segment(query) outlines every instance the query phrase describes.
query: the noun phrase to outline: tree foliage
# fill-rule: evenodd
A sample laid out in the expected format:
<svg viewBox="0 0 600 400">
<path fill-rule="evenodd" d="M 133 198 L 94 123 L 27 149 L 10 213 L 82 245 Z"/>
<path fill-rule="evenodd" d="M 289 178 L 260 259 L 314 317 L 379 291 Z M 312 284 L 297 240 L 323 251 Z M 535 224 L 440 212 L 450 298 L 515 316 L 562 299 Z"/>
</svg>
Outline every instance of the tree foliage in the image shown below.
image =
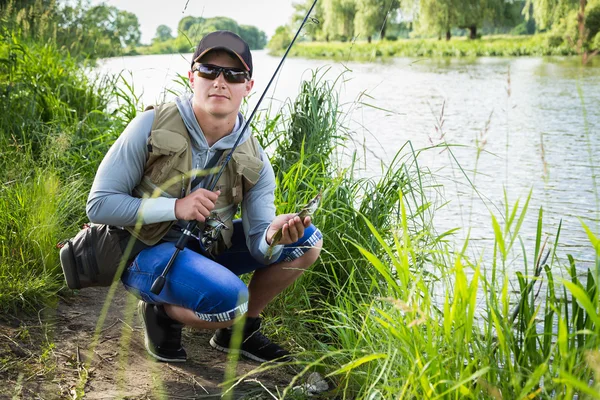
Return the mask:
<svg viewBox="0 0 600 400">
<path fill-rule="evenodd" d="M 265 33 L 254 26 L 246 25 L 239 25 L 235 20 L 225 17 L 217 17 L 209 18 L 186 16 L 180 20 L 178 24 L 177 39 L 180 42 L 186 41 L 190 47 L 194 47 L 201 38 L 208 33 L 218 30 L 227 30 L 236 33 L 248 43 L 251 49 L 260 49 L 264 48 L 267 42 Z"/>
<path fill-rule="evenodd" d="M 323 0 L 323 18 L 324 16 L 323 30 L 325 34 L 326 40 L 332 39 L 345 41 L 354 38 L 354 19 L 356 12 L 356 5 L 355 0 Z"/>
<path fill-rule="evenodd" d="M 285 49 L 288 47 L 292 40 L 292 36 L 289 32 L 288 26 L 279 26 L 271 39 L 268 44 L 268 48 L 274 51 Z"/>
<path fill-rule="evenodd" d="M 381 38 L 385 38 L 386 26 L 389 20 L 393 19 L 400 5 L 400 0 L 356 0 L 356 13 L 354 21 L 354 27 L 355 35 L 359 37 L 365 37 L 371 42 L 372 37 L 378 34 Z"/>
<path fill-rule="evenodd" d="M 70 52 L 72 56 L 109 57 L 129 51 L 139 44 L 141 34 L 138 19 L 134 14 L 103 4 L 94 7 L 84 6 L 81 1 L 74 3 L 60 3 L 54 0 L 23 0 L 19 1 L 0 1 L 0 11 L 11 12 L 15 17 L 10 20 L 10 29 L 18 32 L 23 38 L 32 37 L 54 42 L 63 49 Z"/>
<path fill-rule="evenodd" d="M 304 37 L 308 37 L 313 41 L 323 39 L 325 38 L 323 31 L 323 23 L 324 19 L 323 14 L 323 2 L 318 0 L 311 13 L 310 18 L 305 25 L 302 33 Z M 299 27 L 304 18 L 308 12 L 313 3 L 313 0 L 306 0 L 302 2 L 293 3 L 294 11 L 291 21 L 292 25 L 292 29 Z"/>
<path fill-rule="evenodd" d="M 159 25 L 157 28 L 153 41 L 156 41 L 163 42 L 167 40 L 173 39 L 172 30 L 171 28 L 165 25 Z"/>
</svg>

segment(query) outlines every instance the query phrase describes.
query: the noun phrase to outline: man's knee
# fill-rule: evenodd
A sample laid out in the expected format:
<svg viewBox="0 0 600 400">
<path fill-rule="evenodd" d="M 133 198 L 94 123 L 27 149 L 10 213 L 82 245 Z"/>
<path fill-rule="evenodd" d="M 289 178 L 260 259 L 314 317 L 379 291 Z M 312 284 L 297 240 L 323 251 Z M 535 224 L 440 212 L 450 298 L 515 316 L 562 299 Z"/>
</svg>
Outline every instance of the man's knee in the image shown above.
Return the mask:
<svg viewBox="0 0 600 400">
<path fill-rule="evenodd" d="M 302 256 L 297 259 L 298 267 L 301 268 L 307 269 L 315 263 L 319 257 L 323 244 L 323 239 L 321 239 L 316 242 L 314 246 L 307 250 Z"/>
</svg>

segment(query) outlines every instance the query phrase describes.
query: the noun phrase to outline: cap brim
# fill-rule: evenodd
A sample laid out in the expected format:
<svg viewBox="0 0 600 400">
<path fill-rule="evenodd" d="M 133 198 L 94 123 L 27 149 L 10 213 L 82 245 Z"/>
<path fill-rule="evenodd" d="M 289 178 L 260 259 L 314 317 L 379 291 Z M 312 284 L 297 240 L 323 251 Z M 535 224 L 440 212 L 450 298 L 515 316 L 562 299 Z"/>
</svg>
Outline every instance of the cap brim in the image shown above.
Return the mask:
<svg viewBox="0 0 600 400">
<path fill-rule="evenodd" d="M 251 70 L 243 59 L 238 53 L 227 47 L 221 46 L 214 46 L 216 47 L 212 47 L 205 50 L 196 57 L 193 61 L 193 63 L 195 63 L 206 54 L 211 51 L 214 50 L 224 50 L 230 53 L 235 55 L 240 61 L 248 72 Z"/>
</svg>

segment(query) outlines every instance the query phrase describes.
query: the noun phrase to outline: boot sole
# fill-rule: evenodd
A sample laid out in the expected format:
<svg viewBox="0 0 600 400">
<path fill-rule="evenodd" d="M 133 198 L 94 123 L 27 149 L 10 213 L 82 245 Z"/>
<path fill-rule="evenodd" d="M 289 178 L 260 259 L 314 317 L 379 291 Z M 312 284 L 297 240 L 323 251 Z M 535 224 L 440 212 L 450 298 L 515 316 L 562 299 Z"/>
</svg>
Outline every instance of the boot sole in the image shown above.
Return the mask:
<svg viewBox="0 0 600 400">
<path fill-rule="evenodd" d="M 159 361 L 173 363 L 180 363 L 185 362 L 188 358 L 168 358 L 155 354 L 151 347 L 148 335 L 146 331 L 146 324 L 145 313 L 143 309 L 143 305 L 144 303 L 140 301 L 138 304 L 138 313 L 141 319 L 142 319 L 144 335 L 144 346 L 146 350 L 151 356 Z"/>
</svg>

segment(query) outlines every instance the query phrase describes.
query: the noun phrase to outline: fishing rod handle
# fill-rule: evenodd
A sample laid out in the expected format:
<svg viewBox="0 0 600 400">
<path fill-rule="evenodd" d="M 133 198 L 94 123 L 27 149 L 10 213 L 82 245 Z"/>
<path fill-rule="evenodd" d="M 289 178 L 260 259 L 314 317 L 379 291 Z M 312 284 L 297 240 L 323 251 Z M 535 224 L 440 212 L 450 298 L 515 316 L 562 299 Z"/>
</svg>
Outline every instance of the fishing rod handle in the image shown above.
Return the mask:
<svg viewBox="0 0 600 400">
<path fill-rule="evenodd" d="M 185 246 L 197 224 L 197 220 L 189 221 L 189 222 L 186 228 L 182 233 L 175 245 L 176 248 L 174 252 L 166 266 L 161 275 L 157 277 L 153 283 L 151 288 L 151 292 L 156 295 L 159 295 L 163 288 L 166 281 L 166 276 L 170 270 L 174 263 L 174 262 L 180 251 L 184 250 Z"/>
<path fill-rule="evenodd" d="M 153 283 L 151 288 L 151 292 L 156 295 L 159 295 L 163 288 L 166 282 L 166 276 L 173 265 L 175 260 L 179 253 L 181 249 L 177 247 L 174 252 L 166 266 L 161 275 L 157 277 Z M 176 246 L 178 246 L 181 241 L 181 238 L 186 235 L 182 235 L 178 241 Z M 187 240 L 187 238 L 184 242 L 184 247 Z"/>
</svg>

